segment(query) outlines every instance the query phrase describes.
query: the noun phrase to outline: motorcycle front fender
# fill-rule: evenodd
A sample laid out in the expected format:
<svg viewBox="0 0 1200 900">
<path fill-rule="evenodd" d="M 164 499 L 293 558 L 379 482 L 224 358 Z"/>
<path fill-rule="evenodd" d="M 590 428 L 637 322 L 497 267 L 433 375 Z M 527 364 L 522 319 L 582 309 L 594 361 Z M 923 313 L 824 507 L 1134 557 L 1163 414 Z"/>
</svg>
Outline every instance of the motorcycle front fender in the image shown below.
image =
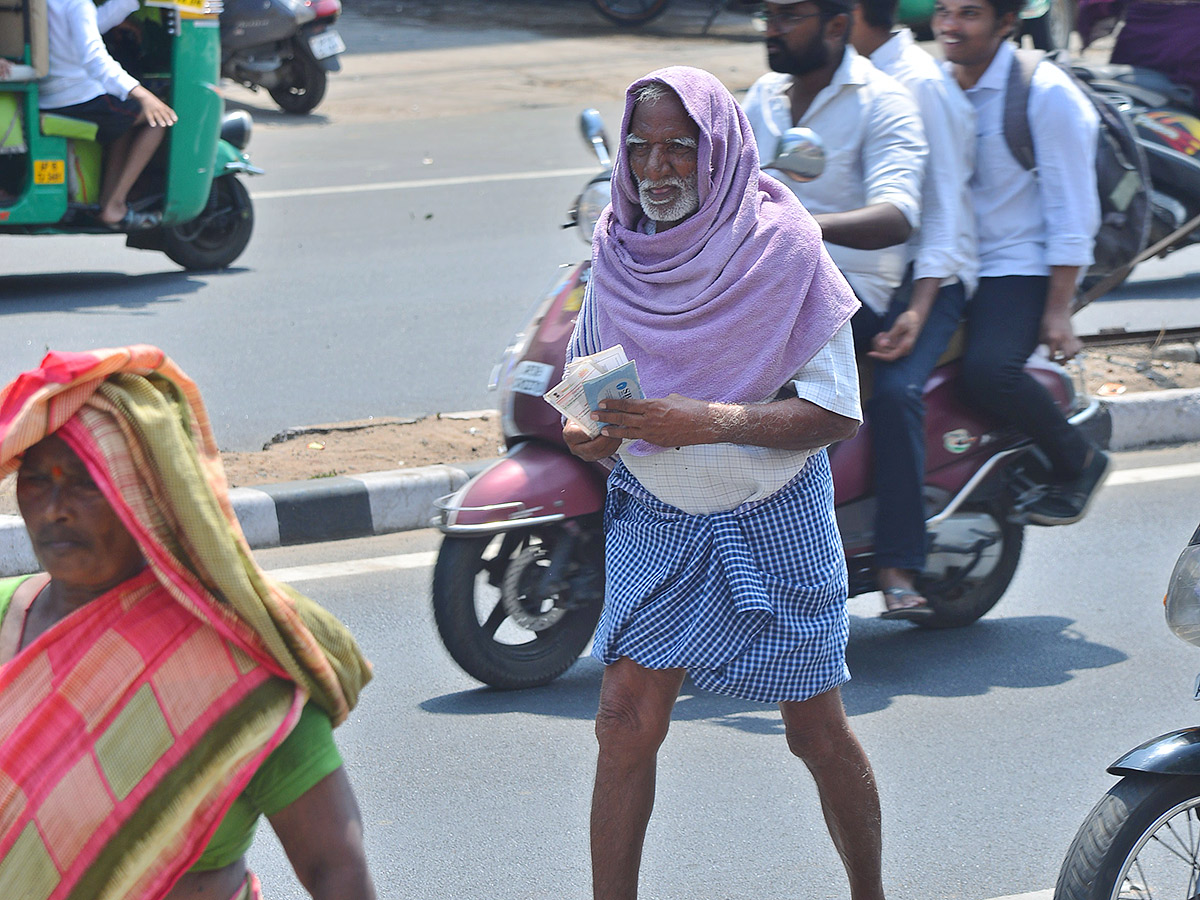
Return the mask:
<svg viewBox="0 0 1200 900">
<path fill-rule="evenodd" d="M 1163 734 L 1129 751 L 1107 768 L 1110 774 L 1122 776 L 1138 773 L 1173 775 L 1200 775 L 1200 727 L 1192 727 Z"/>
<path fill-rule="evenodd" d="M 526 441 L 511 448 L 506 455 L 473 478 L 457 492 L 434 501 L 438 512 L 433 523 L 444 533 L 465 535 L 493 533 L 551 523 L 598 513 L 604 506 L 606 472 L 600 465 L 586 463 L 571 455 L 566 449 L 535 441 Z"/>
</svg>

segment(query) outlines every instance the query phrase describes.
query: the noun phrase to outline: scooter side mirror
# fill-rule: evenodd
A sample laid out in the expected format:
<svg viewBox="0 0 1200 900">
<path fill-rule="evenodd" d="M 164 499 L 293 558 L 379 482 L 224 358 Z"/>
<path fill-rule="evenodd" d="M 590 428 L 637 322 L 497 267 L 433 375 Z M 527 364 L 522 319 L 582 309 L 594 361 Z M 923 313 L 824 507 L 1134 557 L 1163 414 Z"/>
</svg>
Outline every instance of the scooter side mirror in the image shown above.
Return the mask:
<svg viewBox="0 0 1200 900">
<path fill-rule="evenodd" d="M 784 132 L 778 142 L 774 159 L 761 167 L 780 170 L 793 180 L 800 182 L 812 181 L 822 174 L 825 166 L 826 156 L 824 145 L 819 135 L 808 127 L 794 127 Z"/>
<path fill-rule="evenodd" d="M 580 127 L 584 140 L 594 151 L 601 165 L 608 169 L 612 166 L 607 135 L 600 112 L 594 108 L 586 108 L 580 115 Z"/>
</svg>

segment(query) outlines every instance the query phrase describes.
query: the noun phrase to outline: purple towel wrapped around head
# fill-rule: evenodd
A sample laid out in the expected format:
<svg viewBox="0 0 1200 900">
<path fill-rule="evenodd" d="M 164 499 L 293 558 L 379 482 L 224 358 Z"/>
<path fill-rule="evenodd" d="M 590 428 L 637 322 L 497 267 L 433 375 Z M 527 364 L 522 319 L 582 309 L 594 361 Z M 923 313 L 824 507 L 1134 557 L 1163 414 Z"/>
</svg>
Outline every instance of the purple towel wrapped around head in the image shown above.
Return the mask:
<svg viewBox="0 0 1200 900">
<path fill-rule="evenodd" d="M 612 202 L 597 223 L 593 246 L 593 320 L 604 348 L 620 343 L 637 366 L 640 383 L 647 397 L 663 397 L 672 392 L 703 400 L 746 403 L 768 400 L 845 324 L 860 304 L 825 249 L 816 223 L 788 188 L 760 170 L 756 144 L 746 116 L 720 80 L 700 69 L 675 66 L 655 71 L 629 86 L 612 181 Z M 625 145 L 637 90 L 655 80 L 672 88 L 699 129 L 697 166 L 700 209 L 665 232 L 649 235 L 638 231 L 643 214 Z M 640 441 L 631 450 L 644 454 L 659 449 Z"/>
</svg>

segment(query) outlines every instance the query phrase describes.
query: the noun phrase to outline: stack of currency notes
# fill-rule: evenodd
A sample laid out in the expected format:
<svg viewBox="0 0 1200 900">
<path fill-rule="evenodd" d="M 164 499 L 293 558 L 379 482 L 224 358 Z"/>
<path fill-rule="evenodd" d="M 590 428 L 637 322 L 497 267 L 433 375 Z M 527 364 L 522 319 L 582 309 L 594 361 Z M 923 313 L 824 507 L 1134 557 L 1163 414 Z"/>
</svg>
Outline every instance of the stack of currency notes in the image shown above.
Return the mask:
<svg viewBox="0 0 1200 900">
<path fill-rule="evenodd" d="M 590 413 L 598 410 L 601 400 L 612 398 L 644 399 L 638 379 L 635 362 L 628 360 L 622 346 L 618 344 L 594 354 L 574 359 L 568 364 L 563 380 L 543 395 L 546 401 L 568 419 L 586 430 L 591 437 L 597 436 L 605 423 L 590 419 Z"/>
</svg>

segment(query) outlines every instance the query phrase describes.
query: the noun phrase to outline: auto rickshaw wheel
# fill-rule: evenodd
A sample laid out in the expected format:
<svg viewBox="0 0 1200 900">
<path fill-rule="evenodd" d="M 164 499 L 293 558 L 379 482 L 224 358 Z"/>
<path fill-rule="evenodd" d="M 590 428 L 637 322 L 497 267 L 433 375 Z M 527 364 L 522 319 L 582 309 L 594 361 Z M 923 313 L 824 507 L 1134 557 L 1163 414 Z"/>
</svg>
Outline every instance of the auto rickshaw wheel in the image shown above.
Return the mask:
<svg viewBox="0 0 1200 900">
<path fill-rule="evenodd" d="M 327 75 L 325 69 L 308 48 L 298 38 L 293 44 L 293 56 L 278 84 L 268 89 L 270 96 L 285 112 L 296 114 L 308 114 L 322 101 L 327 85 Z"/>
<path fill-rule="evenodd" d="M 231 174 L 214 179 L 206 206 L 196 218 L 181 225 L 165 228 L 163 236 L 163 249 L 168 257 L 184 268 L 198 270 L 223 268 L 229 265 L 242 253 L 249 241 L 253 229 L 254 217 L 249 193 L 239 179 Z"/>
</svg>

